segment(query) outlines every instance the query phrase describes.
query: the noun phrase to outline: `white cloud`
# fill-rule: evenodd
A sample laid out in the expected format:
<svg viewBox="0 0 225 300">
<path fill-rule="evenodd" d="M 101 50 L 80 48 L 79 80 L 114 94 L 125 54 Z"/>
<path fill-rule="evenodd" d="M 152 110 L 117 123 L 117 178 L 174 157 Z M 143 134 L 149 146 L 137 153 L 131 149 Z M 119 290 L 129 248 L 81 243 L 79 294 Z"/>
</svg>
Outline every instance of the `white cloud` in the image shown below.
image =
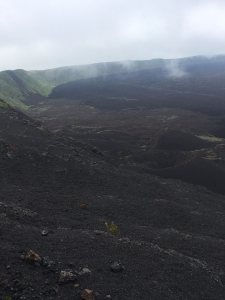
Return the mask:
<svg viewBox="0 0 225 300">
<path fill-rule="evenodd" d="M 190 11 L 189 15 L 187 17 L 187 22 L 186 31 L 189 36 L 196 36 L 202 38 L 208 37 L 218 39 L 224 39 L 225 33 L 225 3 L 222 5 L 218 5 L 215 3 L 209 3 L 205 5 L 200 5 L 194 9 Z"/>
<path fill-rule="evenodd" d="M 164 0 L 94 0 L 6 0 L 0 0 L 0 69 L 28 68 L 27 69 L 47 68 L 59 66 L 105 61 L 136 59 L 149 59 L 157 57 L 177 57 L 202 54 L 210 55 L 220 53 L 225 53 L 225 5 L 224 0 L 172 0 L 168 1 Z"/>
</svg>

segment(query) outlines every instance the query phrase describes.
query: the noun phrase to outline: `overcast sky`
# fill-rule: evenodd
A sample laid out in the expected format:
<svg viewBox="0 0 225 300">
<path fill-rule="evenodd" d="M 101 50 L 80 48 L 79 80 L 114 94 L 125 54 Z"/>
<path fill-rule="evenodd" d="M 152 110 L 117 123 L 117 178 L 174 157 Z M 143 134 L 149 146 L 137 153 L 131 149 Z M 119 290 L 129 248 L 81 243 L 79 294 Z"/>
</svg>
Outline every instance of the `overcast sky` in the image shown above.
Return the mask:
<svg viewBox="0 0 225 300">
<path fill-rule="evenodd" d="M 208 55 L 221 54 L 225 53 L 225 0 L 86 0 L 0 0 L 0 69 L 14 69 L 18 68 L 33 69 L 41 69 L 67 65 L 84 64 L 93 62 L 143 59 L 180 57 L 203 54 Z"/>
</svg>

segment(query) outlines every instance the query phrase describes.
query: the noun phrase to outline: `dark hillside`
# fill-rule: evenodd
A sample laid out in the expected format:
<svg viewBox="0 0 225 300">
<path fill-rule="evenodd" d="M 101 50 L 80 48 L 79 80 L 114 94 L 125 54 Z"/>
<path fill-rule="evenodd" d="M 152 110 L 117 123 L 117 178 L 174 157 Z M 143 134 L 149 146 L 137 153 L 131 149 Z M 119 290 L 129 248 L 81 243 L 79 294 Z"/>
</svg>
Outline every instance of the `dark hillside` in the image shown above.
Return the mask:
<svg viewBox="0 0 225 300">
<path fill-rule="evenodd" d="M 169 62 L 162 67 L 158 68 L 134 71 L 82 80 L 66 83 L 55 88 L 50 95 L 51 98 L 65 98 L 83 102 L 85 104 L 93 106 L 100 109 L 118 110 L 125 109 L 149 109 L 161 107 L 173 107 L 213 114 L 225 114 L 224 92 L 225 86 L 225 63 L 224 56 L 212 59 L 201 58 L 178 60 L 173 63 Z"/>
<path fill-rule="evenodd" d="M 1 280 L 0 295 L 2 299 L 78 299 L 85 288 L 93 289 L 97 299 L 105 299 L 106 295 L 111 295 L 112 299 L 181 299 L 187 297 L 191 299 L 225 299 L 224 257 L 225 245 L 224 241 L 225 197 L 208 192 L 206 189 L 131 171 L 125 167 L 118 167 L 105 161 L 104 154 L 70 136 L 47 132 L 35 121 L 7 106 L 0 110 L 1 127 L 0 136 L 1 141 L 0 176 L 1 199 L 0 206 L 0 231 L 2 242 L 0 248 L 0 256 L 2 263 L 0 268 Z M 76 278 L 60 284 L 59 279 L 63 271 L 69 269 Z M 40 262 L 35 262 L 23 257 L 30 249 L 40 254 Z M 120 234 L 114 236 L 104 224 L 114 221 L 119 227 Z M 118 273 L 112 271 L 112 262 L 121 262 Z M 75 288 L 74 283 L 80 284 Z"/>
</svg>

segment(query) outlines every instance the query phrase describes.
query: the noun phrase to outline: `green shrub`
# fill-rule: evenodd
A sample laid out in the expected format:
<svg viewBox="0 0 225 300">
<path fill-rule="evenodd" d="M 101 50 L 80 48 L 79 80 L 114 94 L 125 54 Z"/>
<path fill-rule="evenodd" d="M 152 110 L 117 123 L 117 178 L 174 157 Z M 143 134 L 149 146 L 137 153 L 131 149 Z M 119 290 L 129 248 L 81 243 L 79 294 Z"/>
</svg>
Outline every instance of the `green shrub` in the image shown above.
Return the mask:
<svg viewBox="0 0 225 300">
<path fill-rule="evenodd" d="M 106 222 L 105 221 L 105 225 L 108 232 L 109 233 L 113 235 L 115 235 L 115 236 L 120 234 L 120 230 L 118 226 L 119 225 L 117 225 L 113 222 L 110 223 Z"/>
</svg>

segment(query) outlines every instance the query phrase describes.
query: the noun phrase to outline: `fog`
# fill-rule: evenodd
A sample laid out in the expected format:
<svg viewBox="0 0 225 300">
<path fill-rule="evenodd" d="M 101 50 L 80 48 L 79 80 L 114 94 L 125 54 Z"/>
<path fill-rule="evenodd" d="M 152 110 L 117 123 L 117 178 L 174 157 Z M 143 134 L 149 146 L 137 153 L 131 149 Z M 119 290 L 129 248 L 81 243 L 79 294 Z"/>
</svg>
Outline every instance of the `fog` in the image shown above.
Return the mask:
<svg viewBox="0 0 225 300">
<path fill-rule="evenodd" d="M 36 1 L 26 0 L 0 0 L 0 69 L 14 69 L 18 68 L 33 69 L 43 69 L 69 65 L 76 65 L 107 61 L 139 60 L 157 58 L 172 58 L 197 55 L 212 55 L 225 53 L 225 2 L 218 0 L 211 1 L 203 0 L 172 0 L 168 1 L 164 0 L 153 1 L 149 0 L 62 0 L 40 0 Z"/>
</svg>

